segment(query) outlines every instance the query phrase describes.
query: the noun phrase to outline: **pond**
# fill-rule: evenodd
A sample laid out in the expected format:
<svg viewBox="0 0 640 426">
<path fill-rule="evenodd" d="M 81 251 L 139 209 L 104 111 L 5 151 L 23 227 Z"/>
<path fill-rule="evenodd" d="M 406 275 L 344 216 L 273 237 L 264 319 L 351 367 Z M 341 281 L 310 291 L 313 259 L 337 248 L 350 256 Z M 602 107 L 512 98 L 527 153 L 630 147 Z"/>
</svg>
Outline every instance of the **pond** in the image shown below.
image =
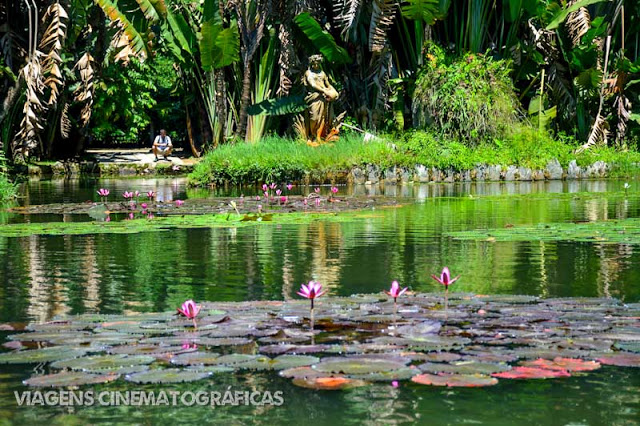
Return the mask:
<svg viewBox="0 0 640 426">
<path fill-rule="evenodd" d="M 294 299 L 300 284 L 312 279 L 323 283 L 331 296 L 347 296 L 358 293 L 378 293 L 395 279 L 415 292 L 441 292 L 441 286 L 430 277 L 445 265 L 461 277 L 451 290 L 482 295 L 513 294 L 545 297 L 612 297 L 630 303 L 640 302 L 640 252 L 636 244 L 613 244 L 595 241 L 503 241 L 455 239 L 451 234 L 459 231 L 515 228 L 526 225 L 591 222 L 613 219 L 640 218 L 640 198 L 635 187 L 625 196 L 621 180 L 598 181 L 443 184 L 340 188 L 338 197 L 365 199 L 380 196 L 397 201 L 397 205 L 370 203 L 371 216 L 348 222 L 318 221 L 302 224 L 173 230 L 130 234 L 0 237 L 0 323 L 46 322 L 57 316 L 75 314 L 121 314 L 175 310 L 186 299 L 221 302 Z M 158 424 L 181 422 L 281 424 L 299 422 L 314 424 L 408 423 L 441 424 L 543 424 L 553 417 L 553 424 L 634 424 L 640 417 L 639 369 L 605 366 L 597 371 L 564 379 L 501 382 L 494 387 L 479 389 L 438 388 L 403 382 L 397 387 L 381 383 L 340 392 L 314 391 L 293 386 L 290 381 L 268 372 L 216 375 L 214 380 L 170 386 L 172 390 L 235 390 L 283 391 L 283 406 L 171 407 L 85 407 L 81 408 L 17 407 L 13 392 L 26 389 L 20 383 L 31 375 L 32 367 L 0 365 L 0 416 L 14 422 L 128 422 Z M 118 196 L 126 190 L 155 191 L 162 200 L 199 200 L 222 196 L 256 196 L 258 188 L 208 190 L 187 188 L 185 179 L 138 179 L 31 181 L 22 186 L 21 206 L 99 201 L 95 191 L 103 186 Z M 92 220 L 85 215 L 0 213 L 0 224 Z M 117 390 L 134 388 L 120 381 L 97 388 Z M 291 194 L 306 195 L 309 188 L 294 187 Z M 158 389 L 147 385 L 134 389 Z"/>
</svg>

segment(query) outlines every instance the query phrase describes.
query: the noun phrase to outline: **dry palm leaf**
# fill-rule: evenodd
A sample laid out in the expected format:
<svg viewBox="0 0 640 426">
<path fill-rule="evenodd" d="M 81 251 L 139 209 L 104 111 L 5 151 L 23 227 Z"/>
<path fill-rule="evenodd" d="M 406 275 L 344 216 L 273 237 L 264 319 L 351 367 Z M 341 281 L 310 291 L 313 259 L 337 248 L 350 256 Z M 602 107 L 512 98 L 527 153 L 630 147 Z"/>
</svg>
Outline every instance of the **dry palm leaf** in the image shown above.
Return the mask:
<svg viewBox="0 0 640 426">
<path fill-rule="evenodd" d="M 40 42 L 40 49 L 44 52 L 48 51 L 42 63 L 42 67 L 43 73 L 46 77 L 44 85 L 50 89 L 49 98 L 46 104 L 51 105 L 56 103 L 60 90 L 64 83 L 63 77 L 60 68 L 61 59 L 60 53 L 66 34 L 66 25 L 63 20 L 68 20 L 68 15 L 62 6 L 58 3 L 53 3 L 47 10 L 43 18 L 45 22 L 49 18 L 50 22 Z"/>
<path fill-rule="evenodd" d="M 62 112 L 60 120 L 60 132 L 63 139 L 65 139 L 69 138 L 69 134 L 71 129 L 71 123 L 69 118 L 68 115 L 69 104 L 65 102 Z"/>
<path fill-rule="evenodd" d="M 91 109 L 93 101 L 93 76 L 94 72 L 92 66 L 93 58 L 87 51 L 85 53 L 77 62 L 73 68 L 79 70 L 81 84 L 75 91 L 73 95 L 76 102 L 83 102 L 84 104 L 80 116 L 80 122 L 83 127 L 88 124 L 91 114 Z"/>
<path fill-rule="evenodd" d="M 369 30 L 369 49 L 373 52 L 381 52 L 384 48 L 387 42 L 387 33 L 393 22 L 398 6 L 398 2 L 394 0 L 374 0 L 373 3 L 371 20 Z"/>
<path fill-rule="evenodd" d="M 42 80 L 42 71 L 39 58 L 42 54 L 36 50 L 34 54 L 21 71 L 21 78 L 23 78 L 26 84 L 25 102 L 23 106 L 23 112 L 24 116 L 21 122 L 19 131 L 16 135 L 14 142 L 14 155 L 21 156 L 25 159 L 29 154 L 29 152 L 38 146 L 38 134 L 44 127 L 39 123 L 45 108 L 39 97 L 43 94 L 44 84 Z"/>
<path fill-rule="evenodd" d="M 335 21 L 338 27 L 342 28 L 341 35 L 345 40 L 348 36 L 348 35 L 355 27 L 360 10 L 361 2 L 360 0 L 334 0 L 333 7 L 334 5 Z"/>
<path fill-rule="evenodd" d="M 582 36 L 590 29 L 591 23 L 590 16 L 588 11 L 586 7 L 582 7 L 576 11 L 569 14 L 565 23 L 565 27 L 567 30 L 574 46 L 578 45 Z"/>
</svg>

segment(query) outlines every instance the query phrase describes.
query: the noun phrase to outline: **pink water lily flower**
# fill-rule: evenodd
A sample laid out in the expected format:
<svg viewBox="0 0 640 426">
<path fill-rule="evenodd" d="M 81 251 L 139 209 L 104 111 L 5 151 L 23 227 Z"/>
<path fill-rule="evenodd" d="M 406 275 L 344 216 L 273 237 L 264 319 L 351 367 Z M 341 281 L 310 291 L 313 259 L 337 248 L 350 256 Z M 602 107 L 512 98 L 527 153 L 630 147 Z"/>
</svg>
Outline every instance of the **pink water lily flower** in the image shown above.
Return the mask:
<svg viewBox="0 0 640 426">
<path fill-rule="evenodd" d="M 264 195 L 267 199 L 269 196 L 268 191 L 265 191 L 264 194 Z"/>
<path fill-rule="evenodd" d="M 181 207 L 184 203 L 184 201 L 182 200 L 175 200 L 175 203 L 176 207 Z"/>
<path fill-rule="evenodd" d="M 147 219 L 152 220 L 150 219 L 154 219 L 154 217 L 153 213 L 149 212 L 147 218 Z"/>
<path fill-rule="evenodd" d="M 276 195 L 279 196 L 281 195 L 282 191 L 279 189 L 275 191 Z"/>
<path fill-rule="evenodd" d="M 331 191 L 334 195 L 335 194 L 338 192 L 338 188 L 334 186 L 332 188 L 331 186 Z"/>
<path fill-rule="evenodd" d="M 141 206 L 142 209 L 146 210 L 148 206 L 147 203 L 142 203 Z"/>
<path fill-rule="evenodd" d="M 268 186 L 272 189 L 273 189 L 277 188 L 277 184 L 273 183 L 272 183 Z"/>
<path fill-rule="evenodd" d="M 322 290 L 322 286 L 319 282 L 309 281 L 308 285 L 302 284 L 300 291 L 297 291 L 297 294 L 301 296 L 312 300 L 325 294 L 327 292 Z"/>
<path fill-rule="evenodd" d="M 131 220 L 135 219 L 134 218 L 134 214 L 132 211 L 130 214 L 129 212 L 128 218 Z"/>
<path fill-rule="evenodd" d="M 109 190 L 104 188 L 100 188 L 97 192 L 99 196 L 104 197 L 108 196 L 110 192 Z"/>
<path fill-rule="evenodd" d="M 287 190 L 291 191 L 290 190 L 294 187 L 293 186 L 292 184 L 287 184 L 286 186 Z"/>
<path fill-rule="evenodd" d="M 403 288 L 405 289 L 400 290 L 400 287 L 398 281 L 393 281 L 391 287 L 389 291 L 385 291 L 386 294 L 394 298 L 394 301 L 408 290 L 408 287 Z"/>
<path fill-rule="evenodd" d="M 456 282 L 460 277 L 460 275 L 459 275 L 452 279 L 451 276 L 450 272 L 448 267 L 444 267 L 440 276 L 432 275 L 432 278 L 439 282 L 441 284 L 445 286 L 445 289 L 448 289 L 448 286 Z"/>
<path fill-rule="evenodd" d="M 315 187 L 317 188 L 314 188 L 315 193 L 319 193 L 320 192 L 320 188 L 319 187 Z"/>
<path fill-rule="evenodd" d="M 155 197 L 155 195 L 154 191 L 148 191 L 147 194 L 146 194 L 150 201 L 151 200 Z"/>
<path fill-rule="evenodd" d="M 280 197 L 280 200 L 281 204 L 286 204 L 288 200 L 288 197 L 287 196 L 284 196 Z"/>
<path fill-rule="evenodd" d="M 320 198 L 316 198 L 315 201 L 316 206 L 320 206 L 321 200 Z"/>
<path fill-rule="evenodd" d="M 177 309 L 178 313 L 183 315 L 189 319 L 193 320 L 194 328 L 197 328 L 196 317 L 200 311 L 201 307 L 197 305 L 194 301 L 190 299 L 184 302 L 181 307 Z"/>
<path fill-rule="evenodd" d="M 125 191 L 122 195 L 124 199 L 129 199 L 133 198 L 133 192 Z"/>
<path fill-rule="evenodd" d="M 264 191 L 268 191 L 268 186 L 267 184 L 263 184 L 262 186 L 262 190 Z"/>
<path fill-rule="evenodd" d="M 138 191 L 136 190 L 134 194 L 135 198 L 138 198 L 140 195 L 140 191 Z"/>
</svg>

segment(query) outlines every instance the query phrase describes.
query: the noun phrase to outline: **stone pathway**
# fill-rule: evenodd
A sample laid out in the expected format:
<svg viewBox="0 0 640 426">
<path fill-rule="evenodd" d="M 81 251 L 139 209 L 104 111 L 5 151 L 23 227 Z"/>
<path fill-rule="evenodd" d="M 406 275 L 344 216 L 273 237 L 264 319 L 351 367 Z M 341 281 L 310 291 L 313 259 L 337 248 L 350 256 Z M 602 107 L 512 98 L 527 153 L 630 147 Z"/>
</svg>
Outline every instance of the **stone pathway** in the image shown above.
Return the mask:
<svg viewBox="0 0 640 426">
<path fill-rule="evenodd" d="M 129 164 L 146 164 L 153 166 L 156 164 L 169 163 L 161 158 L 158 162 L 154 162 L 155 157 L 150 149 L 146 148 L 140 149 L 91 149 L 86 151 L 87 156 L 102 164 L 108 163 Z M 173 165 L 191 165 L 196 163 L 197 159 L 193 158 L 187 158 L 184 150 L 180 149 L 176 149 L 169 158 L 169 162 Z"/>
</svg>

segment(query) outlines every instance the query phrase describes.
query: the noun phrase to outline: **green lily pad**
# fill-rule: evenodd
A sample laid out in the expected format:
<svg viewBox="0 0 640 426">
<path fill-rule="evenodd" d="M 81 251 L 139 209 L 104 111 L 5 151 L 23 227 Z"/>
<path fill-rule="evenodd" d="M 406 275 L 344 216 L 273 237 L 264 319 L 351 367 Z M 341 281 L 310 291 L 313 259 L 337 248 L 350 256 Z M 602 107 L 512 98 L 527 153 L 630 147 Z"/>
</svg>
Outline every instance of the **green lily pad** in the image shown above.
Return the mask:
<svg viewBox="0 0 640 426">
<path fill-rule="evenodd" d="M 440 363 L 425 363 L 418 366 L 421 371 L 428 373 L 451 373 L 468 375 L 471 374 L 489 375 L 493 373 L 508 371 L 512 368 L 507 364 L 488 363 L 473 361 L 458 361 L 450 364 Z"/>
<path fill-rule="evenodd" d="M 390 360 L 359 357 L 350 358 L 346 357 L 344 358 L 331 358 L 324 360 L 317 364 L 313 365 L 312 368 L 319 372 L 350 375 L 348 374 L 363 374 L 389 372 L 389 371 L 401 369 L 405 367 L 405 363 Z"/>
<path fill-rule="evenodd" d="M 32 377 L 23 382 L 25 385 L 35 387 L 60 387 L 79 386 L 91 384 L 100 384 L 110 382 L 117 379 L 121 376 L 117 373 L 99 374 L 92 374 L 84 372 L 75 372 L 63 372 L 52 374 Z"/>
<path fill-rule="evenodd" d="M 60 331 L 40 331 L 36 332 L 32 332 L 15 334 L 8 337 L 8 339 L 25 342 L 43 342 L 62 341 L 74 339 L 89 339 L 92 333 L 78 331 L 61 333 Z"/>
<path fill-rule="evenodd" d="M 146 365 L 155 361 L 155 358 L 150 356 L 131 356 L 120 354 L 118 355 L 107 355 L 93 356 L 57 361 L 51 364 L 51 367 L 59 369 L 68 369 L 89 372 L 93 372 L 107 370 L 116 372 L 120 369 L 141 365 Z"/>
<path fill-rule="evenodd" d="M 124 345 L 108 348 L 107 352 L 111 354 L 140 355 L 155 355 L 171 353 L 178 353 L 186 351 L 182 346 L 173 346 L 151 345 L 140 344 L 142 345 Z"/>
<path fill-rule="evenodd" d="M 423 374 L 414 376 L 411 380 L 412 382 L 424 385 L 456 387 L 479 387 L 492 386 L 497 384 L 498 380 L 489 376 L 479 375 L 457 374 L 431 375 L 433 374 Z"/>
<path fill-rule="evenodd" d="M 15 364 L 38 363 L 49 362 L 82 356 L 88 352 L 88 349 L 73 347 L 56 346 L 38 349 L 11 352 L 0 354 L 0 364 Z"/>
<path fill-rule="evenodd" d="M 198 344 L 211 347 L 230 346 L 241 346 L 255 343 L 250 339 L 241 337 L 231 338 L 210 338 L 205 337 L 198 339 Z"/>
<path fill-rule="evenodd" d="M 632 352 L 636 353 L 640 353 L 640 342 L 633 342 L 625 343 L 623 342 L 619 342 L 614 345 L 617 349 L 624 351 Z"/>
<path fill-rule="evenodd" d="M 208 352 L 199 351 L 197 352 L 193 352 L 181 354 L 177 355 L 171 359 L 171 363 L 177 365 L 184 365 L 188 366 L 195 365 L 213 365 L 217 364 L 217 360 L 221 354 Z"/>
<path fill-rule="evenodd" d="M 211 373 L 202 371 L 168 368 L 166 369 L 158 369 L 126 375 L 125 380 L 135 383 L 142 384 L 166 384 L 191 382 L 210 377 Z"/>
</svg>

